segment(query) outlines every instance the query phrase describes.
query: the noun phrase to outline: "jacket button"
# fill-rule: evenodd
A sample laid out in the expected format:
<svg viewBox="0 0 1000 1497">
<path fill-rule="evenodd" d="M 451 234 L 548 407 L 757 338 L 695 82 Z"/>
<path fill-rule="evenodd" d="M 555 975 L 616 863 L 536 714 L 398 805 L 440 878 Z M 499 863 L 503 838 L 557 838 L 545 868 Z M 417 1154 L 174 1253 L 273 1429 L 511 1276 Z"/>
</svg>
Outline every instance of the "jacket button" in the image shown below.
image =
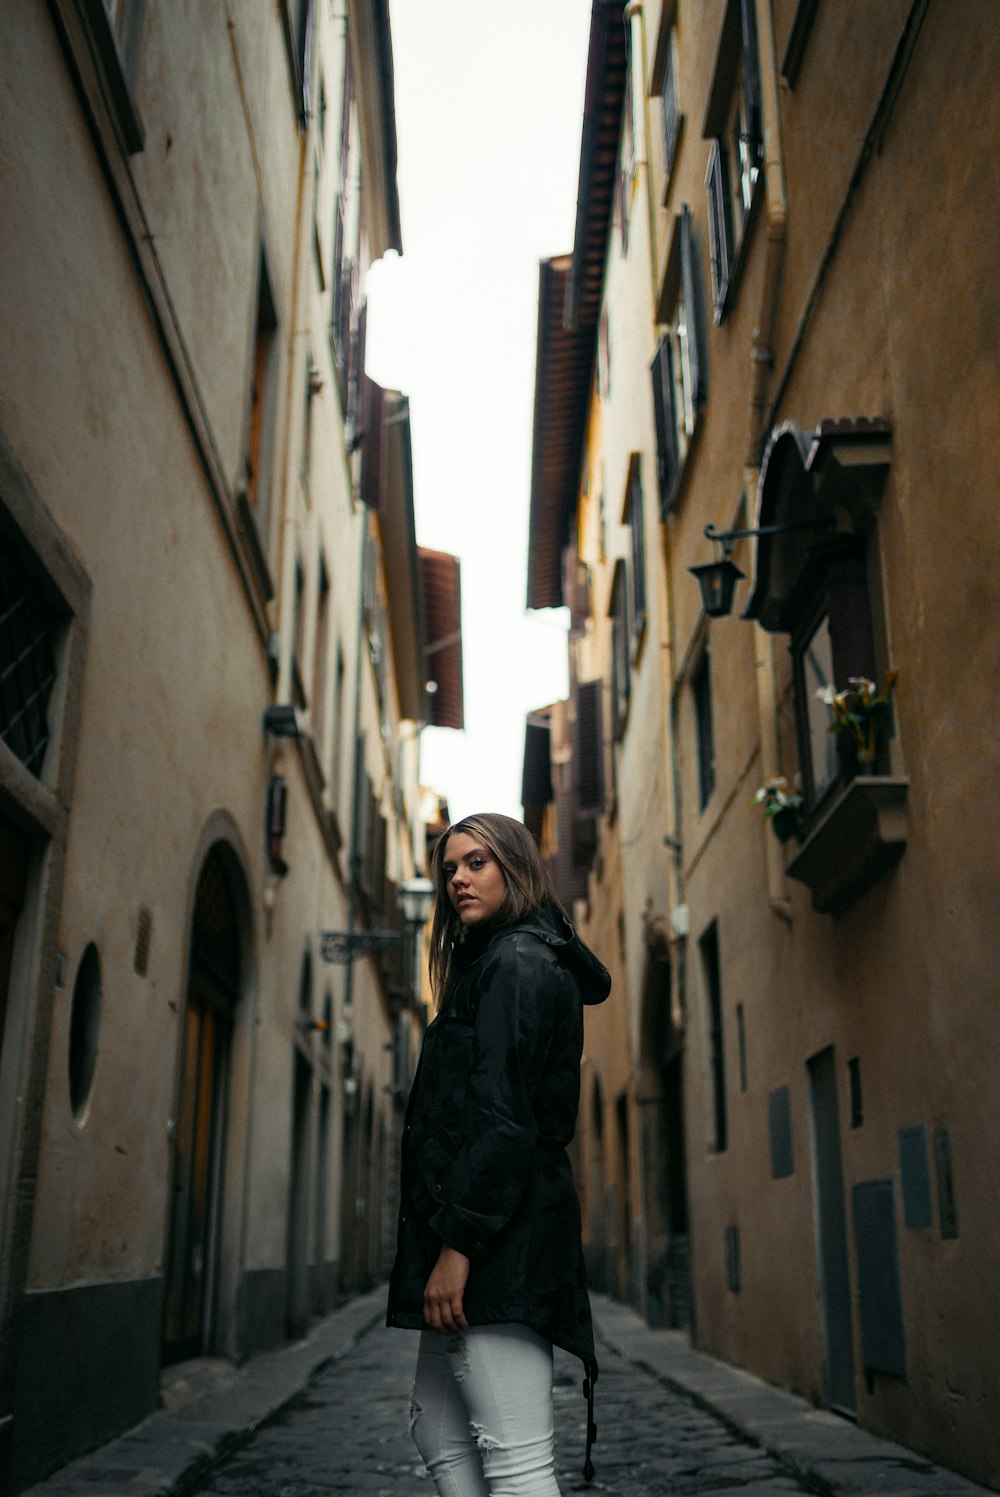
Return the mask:
<svg viewBox="0 0 1000 1497">
<path fill-rule="evenodd" d="M 443 1188 L 441 1184 L 436 1184 L 434 1187 L 435 1192 L 440 1193 Z"/>
</svg>

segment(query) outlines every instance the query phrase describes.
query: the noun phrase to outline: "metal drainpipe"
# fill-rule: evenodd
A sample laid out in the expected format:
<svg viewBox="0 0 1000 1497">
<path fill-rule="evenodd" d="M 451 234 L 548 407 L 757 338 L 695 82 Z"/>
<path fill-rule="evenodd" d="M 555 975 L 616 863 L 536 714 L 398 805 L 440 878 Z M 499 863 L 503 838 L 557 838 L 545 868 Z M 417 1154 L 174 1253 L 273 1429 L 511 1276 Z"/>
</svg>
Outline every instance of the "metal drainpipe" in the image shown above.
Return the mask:
<svg viewBox="0 0 1000 1497">
<path fill-rule="evenodd" d="M 661 624 L 660 653 L 664 759 L 663 772 L 671 831 L 665 840 L 671 852 L 674 876 L 673 907 L 684 903 L 680 830 L 680 799 L 672 691 L 674 668 L 674 622 L 673 597 L 670 581 L 672 562 L 669 526 L 663 522 L 661 529 L 663 552 L 663 567 L 659 569 L 658 584 Z M 648 57 L 643 19 L 643 0 L 629 0 L 625 14 L 631 25 L 631 36 L 639 38 L 638 50 L 641 66 L 642 132 L 642 154 L 636 158 L 644 164 L 648 227 L 650 288 L 651 304 L 655 308 L 657 285 L 656 245 L 656 209 L 649 163 L 650 115 L 646 81 L 648 74 Z M 633 72 L 633 106 L 636 98 L 635 77 Z M 679 982 L 683 967 L 679 964 Z"/>
<path fill-rule="evenodd" d="M 363 503 L 358 500 L 361 516 L 361 533 L 359 567 L 359 596 L 356 635 L 355 679 L 352 733 L 353 756 L 352 771 L 351 824 L 349 846 L 347 900 L 347 935 L 353 932 L 355 924 L 355 907 L 358 887 L 360 802 L 363 767 L 363 753 L 360 736 L 361 685 L 366 609 L 366 579 L 369 515 Z M 343 1001 L 345 1008 L 351 1006 L 353 1001 L 353 961 L 346 962 Z"/>
<path fill-rule="evenodd" d="M 774 342 L 787 237 L 788 210 L 783 151 L 773 15 L 773 0 L 756 0 L 760 56 L 764 149 L 765 227 L 765 265 L 759 317 L 752 338 L 749 426 L 743 485 L 748 495 L 755 495 L 768 402 L 768 384 L 774 361 Z M 777 688 L 773 637 L 754 624 L 757 708 L 762 780 L 778 775 Z M 768 833 L 765 843 L 767 887 L 771 910 L 789 924 L 792 918 L 780 842 Z"/>
</svg>

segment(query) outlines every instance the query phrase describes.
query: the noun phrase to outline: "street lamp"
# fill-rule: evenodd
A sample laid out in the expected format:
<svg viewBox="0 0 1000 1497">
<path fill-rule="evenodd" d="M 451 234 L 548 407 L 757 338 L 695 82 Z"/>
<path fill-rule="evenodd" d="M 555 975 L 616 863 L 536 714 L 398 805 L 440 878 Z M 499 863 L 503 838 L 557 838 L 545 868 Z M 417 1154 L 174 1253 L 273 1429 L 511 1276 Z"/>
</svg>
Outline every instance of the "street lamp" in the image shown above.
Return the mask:
<svg viewBox="0 0 1000 1497">
<path fill-rule="evenodd" d="M 733 545 L 736 539 L 828 527 L 835 523 L 831 516 L 820 519 L 720 532 L 710 523 L 704 527 L 704 535 L 722 549 L 722 555 L 713 562 L 687 568 L 699 582 L 705 614 L 711 618 L 727 617 L 731 613 L 735 584 L 746 575 L 732 560 Z"/>
<path fill-rule="evenodd" d="M 424 925 L 429 915 L 435 894 L 434 883 L 426 877 L 418 876 L 402 882 L 398 891 L 400 909 L 407 927 L 405 931 L 384 929 L 352 930 L 346 932 L 326 931 L 320 933 L 320 953 L 323 960 L 332 964 L 349 964 L 357 957 L 399 948 Z"/>
</svg>

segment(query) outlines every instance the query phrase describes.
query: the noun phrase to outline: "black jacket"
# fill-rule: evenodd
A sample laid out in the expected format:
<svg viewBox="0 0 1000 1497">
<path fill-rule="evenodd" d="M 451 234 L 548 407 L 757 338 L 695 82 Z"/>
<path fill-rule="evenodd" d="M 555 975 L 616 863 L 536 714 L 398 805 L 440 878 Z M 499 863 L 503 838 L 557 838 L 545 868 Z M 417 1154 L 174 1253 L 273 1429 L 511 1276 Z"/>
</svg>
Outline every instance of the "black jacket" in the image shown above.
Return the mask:
<svg viewBox="0 0 1000 1497">
<path fill-rule="evenodd" d="M 583 1031 L 582 1005 L 601 1003 L 610 992 L 610 976 L 561 915 L 536 913 L 514 926 L 469 935 L 469 962 L 426 1034 L 405 1120 L 397 1255 L 390 1282 L 387 1325 L 419 1329 L 423 1327 L 423 1292 L 443 1242 L 469 1257 L 471 1266 L 462 1308 L 470 1325 L 519 1322 L 581 1358 L 593 1378 L 594 1340 L 582 1256 L 579 1206 L 566 1149 L 574 1134 L 578 1109 Z"/>
</svg>

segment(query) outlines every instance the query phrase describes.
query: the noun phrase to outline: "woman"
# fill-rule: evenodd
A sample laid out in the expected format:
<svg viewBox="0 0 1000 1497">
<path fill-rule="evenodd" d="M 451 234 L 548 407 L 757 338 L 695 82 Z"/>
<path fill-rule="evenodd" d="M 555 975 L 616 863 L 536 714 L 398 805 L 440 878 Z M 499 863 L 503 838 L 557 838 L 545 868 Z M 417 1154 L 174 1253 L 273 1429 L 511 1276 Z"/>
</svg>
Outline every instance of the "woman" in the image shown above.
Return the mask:
<svg viewBox="0 0 1000 1497">
<path fill-rule="evenodd" d="M 398 1248 L 389 1291 L 388 1325 L 422 1330 L 411 1408 L 411 1431 L 441 1497 L 559 1497 L 553 1455 L 552 1348 L 556 1344 L 581 1357 L 587 1373 L 588 1429 L 585 1475 L 592 1476 L 594 1343 L 582 1258 L 579 1209 L 566 1148 L 575 1132 L 583 1032 L 582 1004 L 601 1003 L 610 991 L 610 975 L 573 933 L 529 832 L 518 821 L 493 813 L 471 816 L 451 826 L 435 847 L 431 872 L 438 892 L 431 934 L 430 973 L 438 1013 L 427 1031 L 404 1126 Z"/>
</svg>

